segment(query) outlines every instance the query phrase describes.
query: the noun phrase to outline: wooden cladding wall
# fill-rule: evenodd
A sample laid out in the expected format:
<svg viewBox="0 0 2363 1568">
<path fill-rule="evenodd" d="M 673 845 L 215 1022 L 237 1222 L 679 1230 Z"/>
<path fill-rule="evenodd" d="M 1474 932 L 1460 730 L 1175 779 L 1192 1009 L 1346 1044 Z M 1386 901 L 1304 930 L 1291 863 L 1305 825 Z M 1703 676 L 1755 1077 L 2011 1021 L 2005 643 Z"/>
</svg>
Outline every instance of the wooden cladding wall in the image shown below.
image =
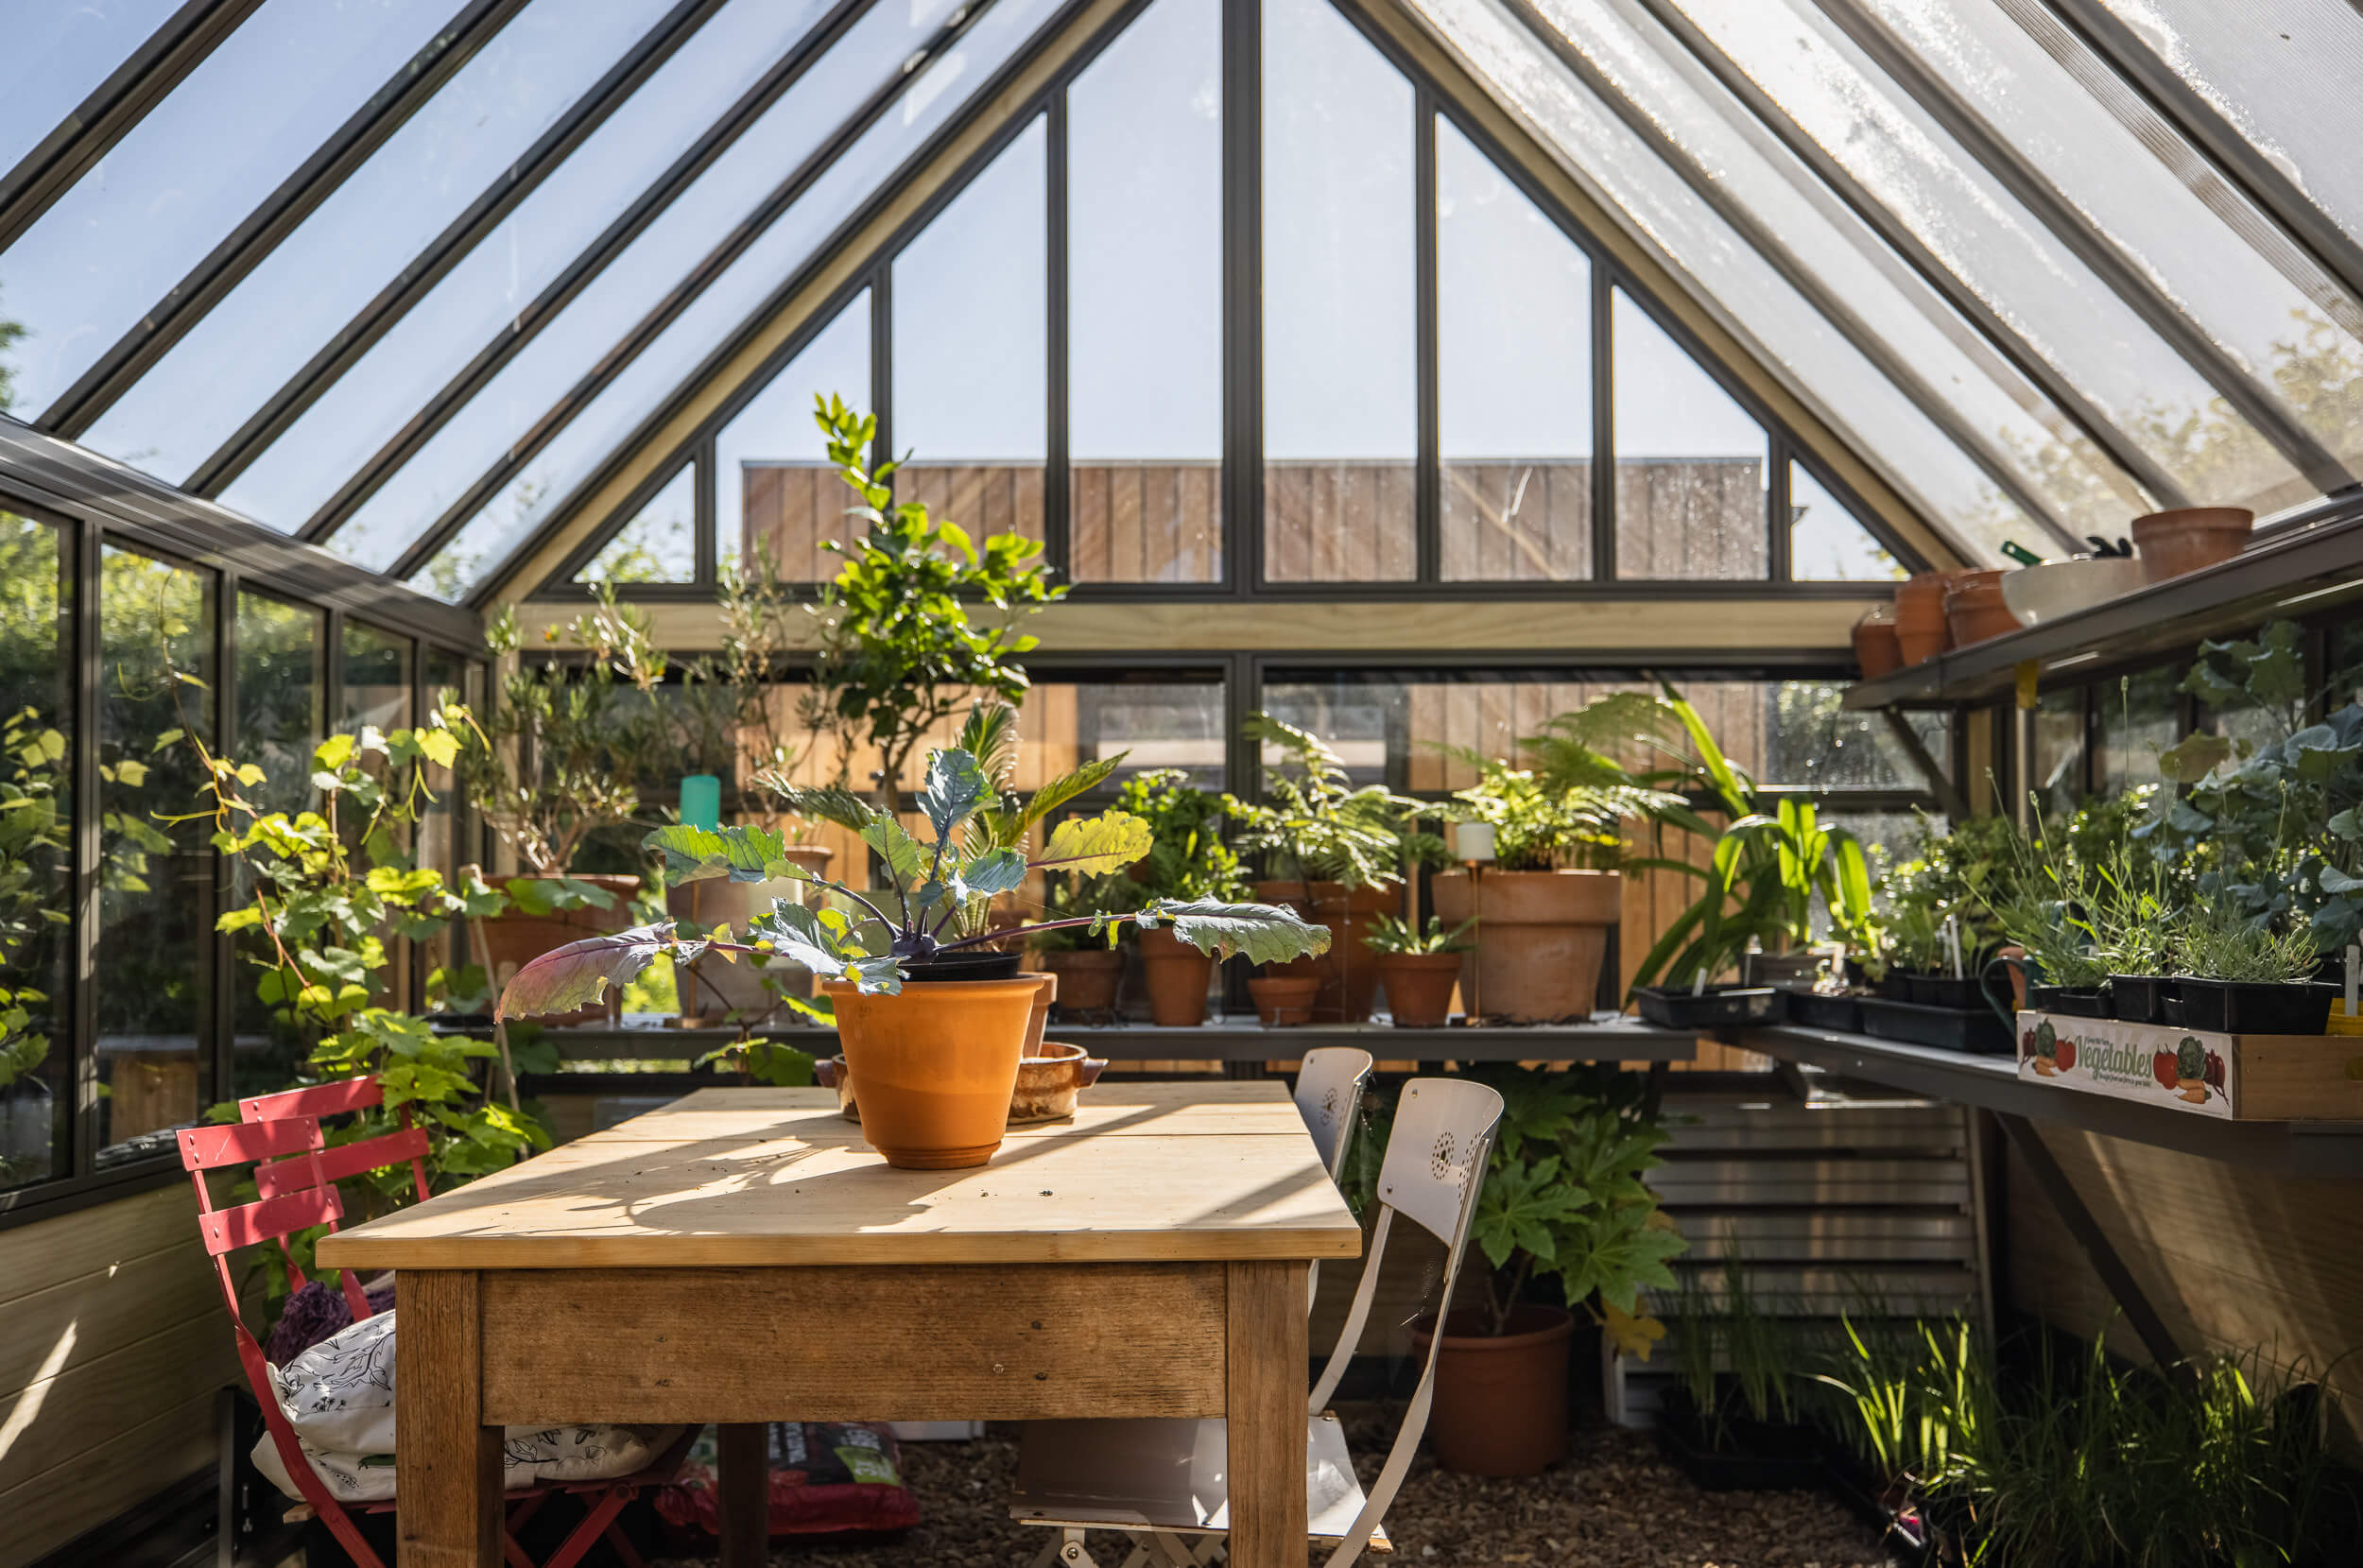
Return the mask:
<svg viewBox="0 0 2363 1568">
<path fill-rule="evenodd" d="M 214 1391 L 239 1379 L 230 1326 L 197 1230 L 193 1195 L 177 1185 L 0 1233 L 0 1568 L 20 1568 L 216 1461 Z"/>
<path fill-rule="evenodd" d="M 1620 461 L 1616 474 L 1617 577 L 1630 579 L 1742 580 L 1766 578 L 1769 567 L 1762 458 Z"/>
<path fill-rule="evenodd" d="M 1593 465 L 1590 461 L 1446 461 L 1441 471 L 1440 562 L 1442 578 L 1453 581 L 1522 580 L 1568 581 L 1589 579 L 1593 571 Z"/>
<path fill-rule="evenodd" d="M 1273 461 L 1265 468 L 1265 574 L 1274 582 L 1402 581 L 1415 577 L 1415 469 L 1409 458 L 1398 461 Z"/>
<path fill-rule="evenodd" d="M 1221 579 L 1221 464 L 1211 459 L 1194 463 L 1097 462 L 1074 464 L 1070 544 L 1071 573 L 1076 582 L 1210 582 Z"/>
</svg>

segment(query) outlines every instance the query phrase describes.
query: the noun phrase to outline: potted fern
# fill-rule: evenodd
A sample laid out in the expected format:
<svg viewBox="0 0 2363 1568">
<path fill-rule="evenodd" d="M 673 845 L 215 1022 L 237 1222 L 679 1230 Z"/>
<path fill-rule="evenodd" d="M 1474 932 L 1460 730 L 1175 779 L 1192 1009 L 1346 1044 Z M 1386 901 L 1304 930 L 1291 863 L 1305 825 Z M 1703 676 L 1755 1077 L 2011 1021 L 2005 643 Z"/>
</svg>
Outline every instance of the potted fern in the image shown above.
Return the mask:
<svg viewBox="0 0 2363 1568">
<path fill-rule="evenodd" d="M 1095 876 L 1126 868 L 1150 849 L 1149 824 L 1121 810 L 1061 820 L 1033 854 L 1009 841 L 1006 818 L 1036 808 L 1000 797 L 975 753 L 948 747 L 930 752 L 916 803 L 932 839 L 919 839 L 890 813 L 837 787 L 793 789 L 790 808 L 852 829 L 883 863 L 886 887 L 870 892 L 809 874 L 791 863 L 780 833 L 750 825 L 709 830 L 675 823 L 647 836 L 672 880 L 803 878 L 837 895 L 828 908 L 778 900 L 735 940 L 727 931 L 685 941 L 666 922 L 578 941 L 526 965 L 506 988 L 498 1017 L 567 1010 L 599 999 L 609 985 L 625 985 L 658 956 L 778 954 L 813 969 L 834 1014 L 866 1138 L 894 1166 L 946 1169 L 985 1163 L 999 1146 L 1040 982 L 1018 974 L 1022 945 L 1042 931 L 1081 929 L 1110 940 L 1123 924 L 1171 933 L 1209 956 L 1273 962 L 1325 951 L 1330 935 L 1286 909 L 1253 904 L 1150 899 L 1138 911 L 1088 913 L 1004 929 L 984 920 L 985 906 L 1040 870 Z"/>
</svg>

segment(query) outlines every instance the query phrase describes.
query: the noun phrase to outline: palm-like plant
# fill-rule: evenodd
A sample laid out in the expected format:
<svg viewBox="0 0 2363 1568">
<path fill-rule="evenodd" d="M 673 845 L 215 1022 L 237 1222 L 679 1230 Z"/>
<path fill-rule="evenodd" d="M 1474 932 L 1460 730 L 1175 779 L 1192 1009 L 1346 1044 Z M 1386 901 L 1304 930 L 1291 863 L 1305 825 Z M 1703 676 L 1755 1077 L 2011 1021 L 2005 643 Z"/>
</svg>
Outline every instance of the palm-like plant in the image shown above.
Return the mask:
<svg viewBox="0 0 2363 1568">
<path fill-rule="evenodd" d="M 1267 780 L 1268 801 L 1249 802 L 1225 795 L 1224 809 L 1240 827 L 1237 849 L 1293 870 L 1301 882 L 1336 881 L 1350 888 L 1390 887 L 1402 881 L 1406 861 L 1438 861 L 1444 855 L 1440 839 L 1416 830 L 1416 818 L 1431 807 L 1376 784 L 1354 787 L 1340 757 L 1315 734 L 1261 711 L 1249 716 L 1243 731 L 1249 739 L 1285 752 L 1288 764 Z"/>
</svg>

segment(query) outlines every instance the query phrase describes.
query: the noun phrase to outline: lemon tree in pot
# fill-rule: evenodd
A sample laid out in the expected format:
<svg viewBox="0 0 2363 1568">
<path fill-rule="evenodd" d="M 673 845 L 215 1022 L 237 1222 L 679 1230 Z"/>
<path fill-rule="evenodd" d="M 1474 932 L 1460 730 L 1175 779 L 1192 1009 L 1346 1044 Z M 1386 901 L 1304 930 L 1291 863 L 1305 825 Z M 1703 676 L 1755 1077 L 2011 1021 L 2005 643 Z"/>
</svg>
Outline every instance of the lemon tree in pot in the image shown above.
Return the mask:
<svg viewBox="0 0 2363 1568">
<path fill-rule="evenodd" d="M 1120 810 L 1059 821 L 1036 854 L 959 831 L 981 812 L 1006 809 L 972 752 L 947 748 L 931 752 L 917 803 L 933 841 L 922 841 L 887 812 L 836 787 L 796 791 L 790 803 L 811 817 L 859 825 L 860 838 L 883 862 L 888 887 L 869 892 L 821 879 L 843 905 L 817 909 L 780 899 L 737 939 L 721 933 L 696 942 L 676 938 L 668 922 L 578 941 L 526 965 L 510 982 L 498 1005 L 501 1017 L 578 1008 L 638 974 L 657 955 L 781 954 L 816 971 L 834 1013 L 868 1140 L 895 1166 L 943 1169 L 985 1163 L 1001 1142 L 1037 983 L 1017 974 L 1021 953 L 988 951 L 990 943 L 1020 947 L 1042 929 L 1082 929 L 1107 939 L 1124 923 L 1172 934 L 1204 953 L 1271 963 L 1325 950 L 1330 935 L 1285 909 L 1261 905 L 1151 900 L 1136 912 L 1089 914 L 962 936 L 959 922 L 975 901 L 1012 891 L 1034 870 L 1096 875 L 1126 868 L 1149 849 L 1148 824 Z M 749 881 L 797 875 L 779 833 L 747 825 L 707 830 L 674 824 L 646 839 L 679 881 L 725 876 Z"/>
</svg>

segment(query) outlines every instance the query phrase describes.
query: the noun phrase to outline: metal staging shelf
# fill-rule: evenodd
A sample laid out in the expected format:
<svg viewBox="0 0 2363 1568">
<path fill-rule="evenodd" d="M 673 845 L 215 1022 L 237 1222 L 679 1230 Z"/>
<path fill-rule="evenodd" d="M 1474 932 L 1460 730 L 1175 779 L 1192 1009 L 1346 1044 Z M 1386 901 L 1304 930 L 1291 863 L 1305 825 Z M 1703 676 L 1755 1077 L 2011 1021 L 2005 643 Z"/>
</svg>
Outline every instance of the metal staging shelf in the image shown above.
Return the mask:
<svg viewBox="0 0 2363 1568">
<path fill-rule="evenodd" d="M 2047 623 L 1991 638 L 1853 686 L 1843 703 L 1851 711 L 1904 705 L 1978 701 L 2010 692 L 2020 664 L 2033 663 L 2044 671 L 2108 665 L 2185 648 L 2199 639 L 2251 628 L 2280 612 L 2319 612 L 2363 594 L 2363 500 L 2340 495 L 2313 521 L 2284 526 L 2230 561 L 2165 581 Z"/>
<path fill-rule="evenodd" d="M 1785 1025 L 1736 1031 L 1733 1042 L 1787 1062 L 2008 1115 L 2071 1126 L 2086 1130 L 2293 1176 L 2363 1178 L 2363 1123 L 2230 1121 L 2024 1082 L 2012 1058 L 1971 1055 L 1823 1029 Z"/>
</svg>

